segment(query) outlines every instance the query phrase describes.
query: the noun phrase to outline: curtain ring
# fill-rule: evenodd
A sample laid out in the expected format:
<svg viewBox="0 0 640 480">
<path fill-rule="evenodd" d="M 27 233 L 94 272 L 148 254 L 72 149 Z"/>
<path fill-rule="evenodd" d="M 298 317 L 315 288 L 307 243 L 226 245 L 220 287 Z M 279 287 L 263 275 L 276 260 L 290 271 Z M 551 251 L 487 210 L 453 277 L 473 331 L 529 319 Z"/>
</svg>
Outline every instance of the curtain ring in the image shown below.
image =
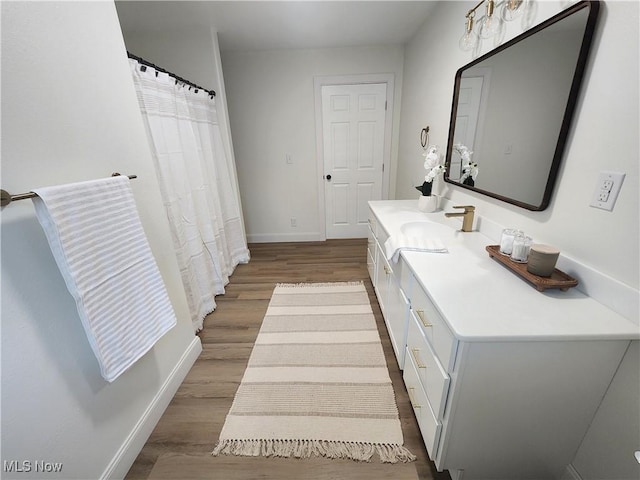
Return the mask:
<svg viewBox="0 0 640 480">
<path fill-rule="evenodd" d="M 421 130 L 421 146 L 424 148 L 422 149 L 426 148 L 429 142 L 429 126 L 426 127 Z"/>
</svg>

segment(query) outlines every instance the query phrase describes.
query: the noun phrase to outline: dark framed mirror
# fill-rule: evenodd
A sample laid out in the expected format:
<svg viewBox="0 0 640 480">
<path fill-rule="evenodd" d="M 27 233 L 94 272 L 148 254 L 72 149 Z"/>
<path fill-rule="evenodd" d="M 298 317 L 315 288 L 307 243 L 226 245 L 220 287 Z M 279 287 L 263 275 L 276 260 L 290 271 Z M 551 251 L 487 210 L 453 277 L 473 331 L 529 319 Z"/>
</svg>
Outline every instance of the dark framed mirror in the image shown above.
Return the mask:
<svg viewBox="0 0 640 480">
<path fill-rule="evenodd" d="M 566 143 L 593 37 L 599 9 L 599 1 L 581 1 L 459 69 L 456 74 L 446 157 L 445 181 L 527 209 L 537 211 L 544 210 L 549 204 Z M 470 164 L 465 149 L 472 152 Z"/>
</svg>

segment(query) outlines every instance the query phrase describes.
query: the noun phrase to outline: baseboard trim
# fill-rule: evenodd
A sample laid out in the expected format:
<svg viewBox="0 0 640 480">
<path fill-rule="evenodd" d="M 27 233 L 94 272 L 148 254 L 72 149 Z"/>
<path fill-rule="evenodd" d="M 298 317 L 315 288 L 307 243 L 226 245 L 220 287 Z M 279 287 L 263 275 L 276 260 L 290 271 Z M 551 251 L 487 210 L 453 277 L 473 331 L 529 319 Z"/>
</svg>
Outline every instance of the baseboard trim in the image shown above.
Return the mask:
<svg viewBox="0 0 640 480">
<path fill-rule="evenodd" d="M 261 234 L 247 234 L 247 243 L 268 243 L 291 242 L 300 242 L 321 241 L 325 240 L 319 232 L 309 232 L 305 233 L 283 233 Z"/>
<path fill-rule="evenodd" d="M 464 472 L 463 470 L 448 470 L 449 474 L 452 480 L 463 480 Z"/>
<path fill-rule="evenodd" d="M 152 401 L 103 473 L 100 478 L 104 480 L 111 479 L 120 479 L 124 478 L 141 450 L 184 379 L 201 352 L 202 346 L 199 336 L 194 338 Z"/>
</svg>

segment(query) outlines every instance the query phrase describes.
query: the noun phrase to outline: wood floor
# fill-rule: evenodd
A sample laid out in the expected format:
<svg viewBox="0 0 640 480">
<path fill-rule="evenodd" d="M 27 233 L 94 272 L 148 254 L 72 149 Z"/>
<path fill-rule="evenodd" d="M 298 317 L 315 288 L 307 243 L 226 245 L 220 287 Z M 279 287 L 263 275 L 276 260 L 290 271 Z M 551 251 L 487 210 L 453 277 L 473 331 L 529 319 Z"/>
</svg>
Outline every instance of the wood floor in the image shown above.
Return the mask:
<svg viewBox="0 0 640 480">
<path fill-rule="evenodd" d="M 448 473 L 438 473 L 428 458 L 402 380 L 366 268 L 366 238 L 321 242 L 258 244 L 250 245 L 251 261 L 246 265 L 239 265 L 233 275 L 224 295 L 216 297 L 217 309 L 205 319 L 203 331 L 199 333 L 203 346 L 203 351 L 181 386 L 127 475 L 126 480 L 159 479 L 263 480 L 334 479 L 450 480 Z M 240 382 L 274 287 L 279 283 L 355 281 L 363 280 L 368 290 L 395 391 L 406 445 L 419 458 L 413 463 L 391 465 L 319 458 L 307 459 L 289 459 L 224 456 L 214 457 L 209 454 L 215 445 L 237 388 Z"/>
</svg>

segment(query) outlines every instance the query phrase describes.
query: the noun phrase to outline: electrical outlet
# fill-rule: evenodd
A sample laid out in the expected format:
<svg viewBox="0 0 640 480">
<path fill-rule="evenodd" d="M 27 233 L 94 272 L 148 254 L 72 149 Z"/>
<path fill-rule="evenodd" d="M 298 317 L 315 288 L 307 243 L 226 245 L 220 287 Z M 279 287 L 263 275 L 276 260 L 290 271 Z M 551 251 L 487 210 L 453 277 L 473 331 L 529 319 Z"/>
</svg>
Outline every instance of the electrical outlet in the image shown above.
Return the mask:
<svg viewBox="0 0 640 480">
<path fill-rule="evenodd" d="M 291 217 L 290 222 L 291 227 L 297 227 L 297 219 L 295 217 Z"/>
<path fill-rule="evenodd" d="M 598 178 L 590 206 L 601 209 L 612 211 L 626 174 L 625 173 L 604 171 L 599 174 Z"/>
</svg>

